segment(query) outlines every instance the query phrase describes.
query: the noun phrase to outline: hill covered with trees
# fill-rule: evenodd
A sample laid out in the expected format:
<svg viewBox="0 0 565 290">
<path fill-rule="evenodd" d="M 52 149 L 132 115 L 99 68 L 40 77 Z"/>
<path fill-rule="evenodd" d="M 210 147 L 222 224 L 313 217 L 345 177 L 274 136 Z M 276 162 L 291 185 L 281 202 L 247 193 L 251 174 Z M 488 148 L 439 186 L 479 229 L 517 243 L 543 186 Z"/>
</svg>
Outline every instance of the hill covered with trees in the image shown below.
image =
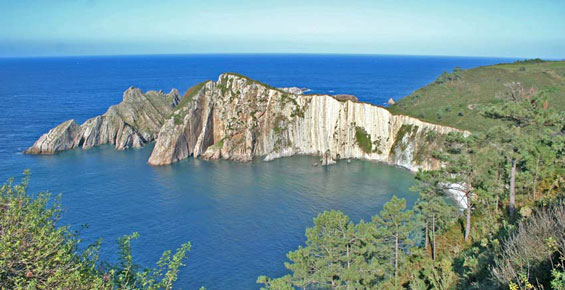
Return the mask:
<svg viewBox="0 0 565 290">
<path fill-rule="evenodd" d="M 564 91 L 565 63 L 533 60 L 442 74 L 436 82 L 420 90 L 391 107 L 391 111 L 474 131 L 468 138 L 456 132 L 443 136 L 429 136 L 441 144 L 432 154 L 444 164 L 440 170 L 421 171 L 415 176 L 419 183 L 412 189 L 421 195 L 413 209 L 407 209 L 405 201 L 395 197 L 384 206 L 384 210 L 369 221 L 353 223 L 343 213 L 335 211 L 321 213 L 314 220 L 314 226 L 306 230 L 306 244 L 287 254 L 289 261 L 285 265 L 290 274 L 277 278 L 259 277 L 258 282 L 268 289 L 565 289 L 565 192 L 564 188 L 565 162 L 565 95 Z M 464 199 L 466 207 L 458 213 L 448 201 L 445 193 L 456 189 Z"/>
</svg>

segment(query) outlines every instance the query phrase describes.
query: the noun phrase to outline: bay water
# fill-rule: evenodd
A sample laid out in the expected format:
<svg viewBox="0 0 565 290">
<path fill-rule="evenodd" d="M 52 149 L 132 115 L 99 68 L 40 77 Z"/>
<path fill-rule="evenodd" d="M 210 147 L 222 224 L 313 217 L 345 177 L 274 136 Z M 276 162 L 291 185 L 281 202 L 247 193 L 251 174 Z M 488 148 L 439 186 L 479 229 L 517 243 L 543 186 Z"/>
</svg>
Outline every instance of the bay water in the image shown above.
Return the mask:
<svg viewBox="0 0 565 290">
<path fill-rule="evenodd" d="M 146 90 L 169 90 L 177 87 L 181 93 L 193 85 L 207 79 L 216 80 L 222 72 L 237 72 L 276 87 L 296 86 L 310 89 L 312 93 L 337 94 L 352 94 L 364 101 L 384 106 L 389 97 L 397 100 L 432 81 L 444 71 L 450 71 L 457 66 L 465 68 L 511 61 L 507 59 L 451 57 L 347 55 L 233 55 L 108 56 L 104 57 L 25 58 L 0 58 L 0 180 L 20 176 L 24 169 L 31 169 L 31 194 L 46 190 L 61 195 L 65 215 L 60 224 L 68 224 L 80 231 L 85 245 L 103 238 L 102 259 L 116 260 L 116 239 L 123 235 L 138 231 L 142 237 L 132 243 L 135 262 L 145 266 L 153 266 L 164 250 L 173 249 L 190 240 L 192 247 L 186 267 L 182 268 L 175 289 L 196 289 L 204 285 L 209 289 L 257 289 L 256 278 L 260 275 L 278 277 L 287 273 L 283 265 L 286 260 L 285 254 L 303 244 L 305 228 L 313 224 L 312 219 L 323 210 L 337 209 L 343 211 L 355 221 L 371 219 L 393 195 L 406 198 L 411 206 L 418 196 L 409 190 L 414 177 L 405 170 L 379 163 L 363 161 L 341 162 L 331 167 L 313 167 L 317 157 L 299 156 L 267 162 L 259 160 L 249 163 L 187 159 L 171 166 L 153 167 L 147 164 L 153 143 L 140 150 L 115 151 L 110 145 L 86 150 L 74 150 L 51 156 L 30 156 L 22 154 L 39 136 L 60 123 L 71 118 L 80 123 L 106 111 L 108 107 L 121 101 L 123 91 L 131 85 Z"/>
</svg>

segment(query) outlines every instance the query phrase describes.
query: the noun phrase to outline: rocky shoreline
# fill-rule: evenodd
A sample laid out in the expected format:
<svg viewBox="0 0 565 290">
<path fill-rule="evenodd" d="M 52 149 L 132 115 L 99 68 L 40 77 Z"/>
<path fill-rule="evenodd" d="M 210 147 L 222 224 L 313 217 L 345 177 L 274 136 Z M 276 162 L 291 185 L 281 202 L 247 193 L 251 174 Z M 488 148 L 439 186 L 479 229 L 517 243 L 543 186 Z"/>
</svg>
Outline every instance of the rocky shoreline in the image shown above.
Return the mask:
<svg viewBox="0 0 565 290">
<path fill-rule="evenodd" d="M 103 144 L 113 144 L 117 150 L 139 148 L 152 141 L 156 142 L 148 163 L 152 165 L 167 165 L 192 156 L 207 159 L 222 159 L 246 162 L 258 157 L 268 160 L 300 154 L 320 155 L 327 165 L 341 159 L 364 159 L 380 161 L 406 168 L 412 171 L 435 169 L 441 164 L 430 155 L 440 136 L 458 129 L 424 122 L 412 117 L 391 114 L 387 109 L 370 104 L 358 102 L 354 96 L 309 95 L 296 88 L 278 89 L 238 74 L 228 73 L 219 76 L 218 80 L 204 82 L 189 89 L 182 99 L 176 89 L 167 94 L 151 91 L 144 93 L 134 87 L 125 91 L 122 103 L 110 107 L 106 113 L 88 120 L 79 126 L 74 120 L 64 122 L 40 137 L 25 153 L 30 154 L 51 154 L 76 148 L 86 149 Z"/>
</svg>

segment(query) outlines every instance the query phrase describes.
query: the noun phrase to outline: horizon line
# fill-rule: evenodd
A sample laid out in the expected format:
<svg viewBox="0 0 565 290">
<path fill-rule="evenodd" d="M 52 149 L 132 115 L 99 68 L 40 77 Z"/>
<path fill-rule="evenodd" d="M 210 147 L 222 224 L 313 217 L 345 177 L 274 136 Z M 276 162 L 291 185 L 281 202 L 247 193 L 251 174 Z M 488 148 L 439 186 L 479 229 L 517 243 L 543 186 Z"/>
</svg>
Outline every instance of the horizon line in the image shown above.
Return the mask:
<svg viewBox="0 0 565 290">
<path fill-rule="evenodd" d="M 455 55 L 433 54 L 398 54 L 376 53 L 333 53 L 319 52 L 321 53 L 309 52 L 304 53 L 298 52 L 208 52 L 194 52 L 190 53 L 161 53 L 135 54 L 80 54 L 58 55 L 39 55 L 17 56 L 0 56 L 0 59 L 28 59 L 51 58 L 69 58 L 90 57 L 94 58 L 99 57 L 132 57 L 155 56 L 204 56 L 208 55 L 211 56 L 215 55 L 219 56 L 240 55 L 247 55 L 251 56 L 256 55 L 298 55 L 308 55 L 313 56 L 317 55 L 322 56 L 322 55 L 349 56 L 393 56 L 416 57 L 442 57 L 465 58 L 487 58 L 510 59 L 534 59 L 539 58 L 543 60 L 550 60 L 554 61 L 565 60 L 565 58 L 555 57 L 536 57 L 514 56 L 503 56 L 481 55 Z"/>
</svg>

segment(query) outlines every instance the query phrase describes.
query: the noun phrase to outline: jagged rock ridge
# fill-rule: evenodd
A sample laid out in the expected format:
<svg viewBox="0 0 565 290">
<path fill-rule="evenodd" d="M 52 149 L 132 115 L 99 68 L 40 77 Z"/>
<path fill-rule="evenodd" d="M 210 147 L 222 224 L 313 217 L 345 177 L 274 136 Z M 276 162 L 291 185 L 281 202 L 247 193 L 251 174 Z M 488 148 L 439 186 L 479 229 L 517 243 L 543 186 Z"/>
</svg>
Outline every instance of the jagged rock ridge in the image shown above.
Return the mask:
<svg viewBox="0 0 565 290">
<path fill-rule="evenodd" d="M 140 146 L 156 138 L 156 143 L 148 162 L 153 165 L 165 165 L 190 157 L 200 157 L 206 159 L 223 159 L 239 161 L 248 161 L 260 156 L 267 160 L 299 154 L 323 155 L 323 163 L 330 164 L 339 159 L 355 158 L 381 161 L 405 167 L 411 170 L 436 168 L 440 166 L 439 162 L 430 156 L 434 145 L 443 135 L 458 129 L 426 123 L 414 118 L 392 114 L 384 108 L 355 101 L 351 98 L 336 98 L 325 95 L 293 94 L 290 90 L 278 89 L 240 75 L 228 73 L 220 75 L 218 81 L 206 81 L 191 88 L 179 103 L 177 92 L 159 99 L 168 100 L 159 115 L 152 111 L 148 116 L 140 106 L 130 114 L 131 118 L 154 116 L 151 128 L 143 136 L 139 126 L 133 126 L 125 142 L 123 137 L 113 139 L 118 149 Z M 88 128 L 99 126 L 86 126 L 92 119 L 79 127 L 71 121 L 67 121 L 43 136 L 29 149 L 30 153 L 50 153 L 74 148 L 86 144 L 85 148 L 104 143 L 105 139 L 93 138 L 99 142 L 84 142 L 90 134 L 84 134 Z"/>
<path fill-rule="evenodd" d="M 30 154 L 51 154 L 79 147 L 85 149 L 104 144 L 114 144 L 116 149 L 121 150 L 129 148 L 139 148 L 148 142 L 153 141 L 156 137 L 165 120 L 169 118 L 173 109 L 180 102 L 180 96 L 177 90 L 172 90 L 169 94 L 153 91 L 142 93 L 139 89 L 131 87 L 123 93 L 123 100 L 120 104 L 110 107 L 105 114 L 89 119 L 79 126 L 74 120 L 69 120 L 59 125 L 40 137 L 25 153 Z"/>
</svg>

